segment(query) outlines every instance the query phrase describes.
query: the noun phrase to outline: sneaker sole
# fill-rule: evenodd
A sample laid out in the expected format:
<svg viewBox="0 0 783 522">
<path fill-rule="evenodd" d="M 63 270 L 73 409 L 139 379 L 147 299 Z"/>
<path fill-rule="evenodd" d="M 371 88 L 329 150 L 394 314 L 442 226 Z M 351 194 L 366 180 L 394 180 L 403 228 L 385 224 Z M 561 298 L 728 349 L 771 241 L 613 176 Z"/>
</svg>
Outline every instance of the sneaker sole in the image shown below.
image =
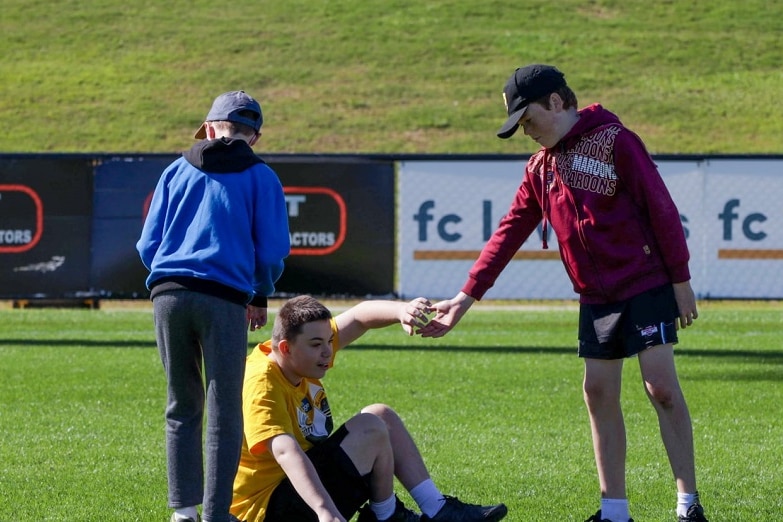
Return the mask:
<svg viewBox="0 0 783 522">
<path fill-rule="evenodd" d="M 485 520 L 488 522 L 497 522 L 504 518 L 507 515 L 508 511 L 507 507 L 505 505 L 501 504 L 487 514 L 489 515 Z"/>
</svg>

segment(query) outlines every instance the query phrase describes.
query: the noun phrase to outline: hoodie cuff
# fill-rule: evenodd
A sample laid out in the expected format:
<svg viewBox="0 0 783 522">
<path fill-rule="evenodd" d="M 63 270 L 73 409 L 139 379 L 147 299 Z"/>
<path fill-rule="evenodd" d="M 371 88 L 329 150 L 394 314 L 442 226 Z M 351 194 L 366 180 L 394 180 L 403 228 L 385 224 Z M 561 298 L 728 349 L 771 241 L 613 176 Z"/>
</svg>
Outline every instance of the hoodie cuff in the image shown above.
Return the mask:
<svg viewBox="0 0 783 522">
<path fill-rule="evenodd" d="M 489 287 L 482 284 L 478 281 L 470 277 L 465 283 L 461 290 L 464 293 L 473 298 L 477 300 L 481 300 L 481 299 L 489 288 Z"/>
<path fill-rule="evenodd" d="M 268 306 L 268 298 L 267 296 L 255 295 L 249 304 L 256 307 L 261 308 L 267 308 Z"/>
<path fill-rule="evenodd" d="M 670 267 L 670 275 L 672 283 L 679 283 L 689 281 L 691 278 L 688 265 L 687 263 L 681 265 Z"/>
</svg>

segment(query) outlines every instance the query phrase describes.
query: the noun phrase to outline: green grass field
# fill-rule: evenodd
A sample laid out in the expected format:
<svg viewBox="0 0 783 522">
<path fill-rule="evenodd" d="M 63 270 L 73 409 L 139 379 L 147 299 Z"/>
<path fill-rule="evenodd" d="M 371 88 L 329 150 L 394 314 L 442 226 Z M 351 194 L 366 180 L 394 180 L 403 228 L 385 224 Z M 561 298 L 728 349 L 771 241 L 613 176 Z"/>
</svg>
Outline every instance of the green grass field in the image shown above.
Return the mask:
<svg viewBox="0 0 783 522">
<path fill-rule="evenodd" d="M 342 422 L 368 402 L 386 402 L 404 417 L 443 492 L 471 500 L 507 502 L 510 522 L 554 520 L 583 521 L 599 507 L 587 415 L 581 397 L 582 364 L 575 354 L 576 307 L 497 309 L 481 304 L 468 314 L 456 330 L 440 340 L 409 338 L 396 327 L 372 331 L 346 350 L 325 380 L 337 420 Z M 150 308 L 129 309 L 104 307 L 100 310 L 29 309 L 0 311 L 0 521 L 167 521 L 163 420 L 164 380 L 155 345 Z M 783 510 L 783 461 L 780 448 L 783 432 L 780 408 L 783 398 L 782 303 L 702 302 L 697 326 L 682 332 L 677 352 L 678 370 L 693 417 L 700 489 L 711 521 L 777 520 Z M 642 390 L 637 363 L 631 359 L 625 367 L 624 396 L 629 449 L 628 474 L 629 497 L 635 521 L 672 522 L 675 499 L 674 485 L 658 433 L 654 412 Z M 269 328 L 251 335 L 256 342 L 269 336 Z"/>
<path fill-rule="evenodd" d="M 166 4 L 133 0 L 4 0 L 0 20 L 0 115 L 9 126 L 0 136 L 0 153 L 79 152 L 176 152 L 191 146 L 191 137 L 217 93 L 241 87 L 261 99 L 266 121 L 258 153 L 526 153 L 536 148 L 531 139 L 497 140 L 495 130 L 505 120 L 500 93 L 513 68 L 531 62 L 554 63 L 565 72 L 582 105 L 599 100 L 642 136 L 652 153 L 780 153 L 783 130 L 780 53 L 781 2 L 718 0 L 531 0 L 523 2 L 444 0 L 357 0 L 214 3 L 203 0 L 169 0 Z M 372 401 L 390 403 L 408 423 L 442 491 L 473 501 L 504 501 L 510 506 L 509 522 L 584 521 L 599 505 L 587 414 L 581 396 L 582 365 L 575 353 L 576 310 L 572 307 L 497 309 L 482 306 L 471 312 L 454 332 L 439 341 L 405 337 L 397 328 L 371 332 L 343 353 L 325 381 L 338 422 Z M 150 310 L 138 309 L 64 310 L 0 310 L 0 522 L 65 521 L 167 521 L 163 415 L 165 384 L 155 345 Z M 703 302 L 697 326 L 682 333 L 676 361 L 694 422 L 700 490 L 711 521 L 779 520 L 783 511 L 783 415 L 782 303 Z M 625 368 L 624 401 L 628 431 L 628 487 L 633 517 L 638 522 L 673 522 L 674 488 L 653 411 L 643 392 L 635 360 Z M 269 335 L 269 328 L 251 335 L 259 342 Z"/>
<path fill-rule="evenodd" d="M 582 104 L 601 101 L 643 137 L 652 153 L 782 153 L 783 107 L 778 101 L 783 77 L 780 60 L 780 21 L 783 17 L 783 3 L 760 0 L 530 0 L 514 3 L 498 0 L 300 0 L 217 3 L 204 0 L 170 0 L 164 3 L 135 0 L 3 0 L 0 21 L 0 116 L 10 128 L 0 135 L 0 152 L 178 152 L 190 146 L 193 134 L 217 93 L 242 87 L 261 99 L 265 114 L 264 136 L 256 149 L 262 153 L 526 153 L 538 147 L 524 137 L 507 142 L 494 136 L 505 119 L 501 98 L 503 84 L 516 67 L 533 62 L 555 63 L 564 71 Z"/>
</svg>

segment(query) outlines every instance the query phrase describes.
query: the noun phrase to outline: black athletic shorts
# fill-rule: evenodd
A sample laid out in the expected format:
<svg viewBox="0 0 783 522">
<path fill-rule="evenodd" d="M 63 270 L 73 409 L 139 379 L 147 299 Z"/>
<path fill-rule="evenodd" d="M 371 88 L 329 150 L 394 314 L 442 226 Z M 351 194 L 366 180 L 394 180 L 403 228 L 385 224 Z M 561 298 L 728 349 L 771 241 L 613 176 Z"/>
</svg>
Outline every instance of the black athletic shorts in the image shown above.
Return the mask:
<svg viewBox="0 0 783 522">
<path fill-rule="evenodd" d="M 578 357 L 611 360 L 630 357 L 650 347 L 665 344 L 676 344 L 678 340 L 675 321 L 679 314 L 672 285 L 669 284 L 649 290 L 622 302 L 598 305 L 580 304 Z"/>
<path fill-rule="evenodd" d="M 340 446 L 348 431 L 343 424 L 326 440 L 310 449 L 307 454 L 316 469 L 323 484 L 342 515 L 349 521 L 370 496 L 370 486 L 369 475 L 361 476 L 353 463 Z M 318 522 L 316 515 L 295 490 L 286 477 L 275 489 L 270 499 L 265 517 L 265 522 Z"/>
</svg>

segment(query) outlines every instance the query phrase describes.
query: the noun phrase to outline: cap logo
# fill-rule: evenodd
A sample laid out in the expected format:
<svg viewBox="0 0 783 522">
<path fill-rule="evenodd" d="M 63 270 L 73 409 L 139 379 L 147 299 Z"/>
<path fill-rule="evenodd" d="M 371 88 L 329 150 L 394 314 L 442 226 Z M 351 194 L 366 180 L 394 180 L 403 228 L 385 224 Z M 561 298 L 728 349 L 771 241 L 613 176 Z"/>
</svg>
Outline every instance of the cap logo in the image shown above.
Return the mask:
<svg viewBox="0 0 783 522">
<path fill-rule="evenodd" d="M 503 100 L 507 113 L 509 106 L 507 96 L 505 91 L 501 94 L 503 94 Z"/>
</svg>

